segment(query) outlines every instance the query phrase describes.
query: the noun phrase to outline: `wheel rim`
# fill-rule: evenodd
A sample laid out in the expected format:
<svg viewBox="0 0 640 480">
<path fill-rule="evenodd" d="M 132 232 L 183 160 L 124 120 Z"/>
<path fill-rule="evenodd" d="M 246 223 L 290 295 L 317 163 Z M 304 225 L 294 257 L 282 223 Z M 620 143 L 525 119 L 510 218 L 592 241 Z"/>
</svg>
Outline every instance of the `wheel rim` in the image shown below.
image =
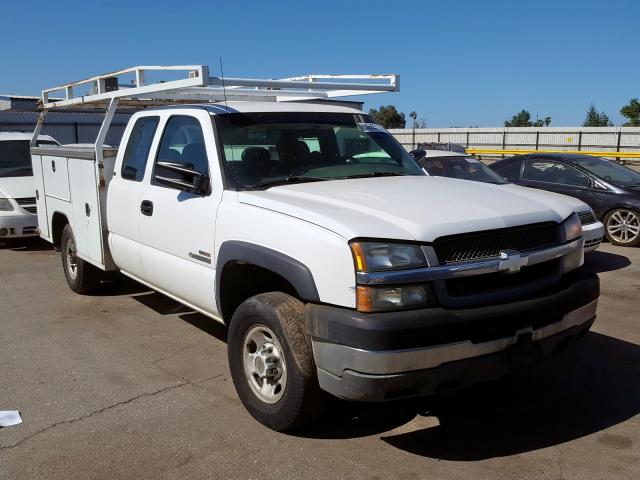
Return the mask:
<svg viewBox="0 0 640 480">
<path fill-rule="evenodd" d="M 264 402 L 272 404 L 280 400 L 285 391 L 287 379 L 287 369 L 281 344 L 271 329 L 262 325 L 256 325 L 248 331 L 244 338 L 243 347 L 244 370 L 246 379 L 255 395 Z"/>
<path fill-rule="evenodd" d="M 630 210 L 620 209 L 612 213 L 609 218 L 607 224 L 607 232 L 612 239 L 619 243 L 630 243 L 637 239 L 640 234 L 640 218 L 636 212 Z"/>
<path fill-rule="evenodd" d="M 70 239 L 67 243 L 65 254 L 65 261 L 68 273 L 73 280 L 77 277 L 78 265 L 78 260 L 76 254 L 75 243 L 73 239 Z"/>
</svg>

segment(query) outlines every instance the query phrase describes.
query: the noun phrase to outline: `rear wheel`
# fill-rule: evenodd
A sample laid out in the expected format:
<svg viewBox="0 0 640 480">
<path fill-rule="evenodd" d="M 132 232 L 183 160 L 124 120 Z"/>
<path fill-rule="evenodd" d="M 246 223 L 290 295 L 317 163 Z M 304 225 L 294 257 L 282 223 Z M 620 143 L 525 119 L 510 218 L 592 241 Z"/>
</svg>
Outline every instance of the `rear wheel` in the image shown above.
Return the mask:
<svg viewBox="0 0 640 480">
<path fill-rule="evenodd" d="M 327 397 L 319 388 L 310 343 L 304 331 L 304 304 L 291 296 L 278 292 L 271 292 L 250 297 L 238 307 L 231 321 L 228 338 L 228 356 L 231 373 L 236 390 L 245 408 L 261 423 L 274 430 L 281 431 L 296 429 L 311 423 L 320 413 Z"/>
<path fill-rule="evenodd" d="M 636 246 L 640 244 L 640 212 L 629 209 L 616 209 L 606 214 L 604 221 L 605 227 L 605 234 L 607 238 L 612 244 L 622 246 Z"/>
<path fill-rule="evenodd" d="M 77 256 L 77 249 L 73 232 L 71 227 L 68 223 L 63 229 L 61 241 L 61 247 L 63 270 L 69 287 L 76 293 L 85 294 L 93 290 L 98 286 L 100 278 L 100 271 L 95 267 Z"/>
</svg>

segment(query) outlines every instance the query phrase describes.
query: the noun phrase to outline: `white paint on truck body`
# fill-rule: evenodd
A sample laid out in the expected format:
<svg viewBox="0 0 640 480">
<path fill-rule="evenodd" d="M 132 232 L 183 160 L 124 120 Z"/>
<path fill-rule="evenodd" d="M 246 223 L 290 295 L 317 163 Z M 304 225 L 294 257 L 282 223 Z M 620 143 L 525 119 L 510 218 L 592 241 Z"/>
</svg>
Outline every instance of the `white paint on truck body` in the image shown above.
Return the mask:
<svg viewBox="0 0 640 480">
<path fill-rule="evenodd" d="M 45 156 L 41 158 L 47 201 L 41 204 L 47 213 L 48 225 L 56 212 L 66 215 L 78 235 L 84 235 L 85 242 L 79 252 L 81 257 L 104 269 L 117 269 L 150 286 L 219 320 L 221 316 L 216 300 L 216 255 L 225 242 L 235 240 L 262 246 L 284 254 L 300 262 L 311 271 L 321 303 L 355 308 L 355 271 L 349 241 L 355 238 L 376 238 L 430 242 L 441 236 L 552 221 L 558 223 L 570 216 L 573 210 L 566 202 L 533 191 L 505 189 L 499 186 L 446 178 L 413 176 L 335 180 L 274 187 L 259 191 L 233 191 L 224 189 L 216 135 L 211 120 L 213 113 L 200 107 L 187 106 L 180 108 L 146 110 L 132 115 L 113 166 L 103 166 L 103 186 L 99 167 L 90 160 Z M 200 196 L 153 184 L 153 166 L 164 129 L 170 117 L 177 115 L 196 118 L 203 132 L 211 182 L 211 194 Z M 122 163 L 126 145 L 136 120 L 146 116 L 160 117 L 143 177 L 139 182 L 121 178 Z M 219 106 L 220 113 L 241 111 L 358 113 L 362 112 L 348 108 L 313 104 L 230 102 L 228 106 Z M 100 231 L 86 223 L 83 214 L 85 199 L 92 195 L 98 199 L 106 195 Z M 99 243 L 103 233 L 109 241 L 102 244 L 104 261 L 98 262 L 93 250 Z M 141 203 L 146 200 L 153 202 L 153 216 L 141 214 Z M 57 178 L 69 170 L 69 186 Z M 82 167 L 83 162 L 93 166 L 93 175 Z M 56 161 L 56 173 L 49 172 L 51 161 Z M 51 234 L 42 236 L 51 241 Z M 76 196 L 80 190 L 82 201 Z"/>
</svg>

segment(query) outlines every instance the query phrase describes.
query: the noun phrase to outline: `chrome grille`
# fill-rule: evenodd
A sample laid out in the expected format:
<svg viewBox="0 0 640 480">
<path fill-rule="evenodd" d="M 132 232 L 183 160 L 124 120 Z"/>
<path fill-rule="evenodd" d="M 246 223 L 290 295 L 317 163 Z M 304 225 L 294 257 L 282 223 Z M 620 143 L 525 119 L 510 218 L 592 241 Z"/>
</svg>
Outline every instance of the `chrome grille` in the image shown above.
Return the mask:
<svg viewBox="0 0 640 480">
<path fill-rule="evenodd" d="M 580 219 L 582 225 L 587 225 L 592 224 L 597 222 L 597 220 L 594 215 L 592 211 L 586 211 L 584 212 L 579 212 L 578 215 Z"/>
<path fill-rule="evenodd" d="M 522 252 L 546 248 L 559 244 L 559 226 L 554 223 L 543 223 L 516 227 L 441 237 L 434 241 L 433 246 L 437 256 L 441 264 L 447 263 L 471 261 L 499 256 L 502 250 L 514 250 Z"/>
<path fill-rule="evenodd" d="M 19 206 L 30 213 L 35 214 L 37 213 L 36 201 L 35 197 L 26 197 L 24 198 L 17 198 L 15 199 Z"/>
</svg>

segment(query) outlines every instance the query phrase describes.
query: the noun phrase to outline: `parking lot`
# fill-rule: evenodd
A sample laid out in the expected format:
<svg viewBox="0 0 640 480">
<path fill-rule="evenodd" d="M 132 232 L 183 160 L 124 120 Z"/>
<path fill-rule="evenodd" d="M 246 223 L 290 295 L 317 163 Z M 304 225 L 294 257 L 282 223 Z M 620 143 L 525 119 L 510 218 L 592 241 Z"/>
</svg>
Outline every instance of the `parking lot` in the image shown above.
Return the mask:
<svg viewBox="0 0 640 480">
<path fill-rule="evenodd" d="M 65 283 L 58 254 L 39 241 L 0 246 L 0 320 L 0 410 L 20 409 L 24 424 L 0 430 L 0 479 L 139 478 L 404 478 L 519 478 L 638 478 L 640 467 L 640 336 L 639 320 L 640 249 L 626 249 L 604 244 L 599 251 L 587 256 L 587 265 L 600 273 L 602 293 L 593 331 L 570 351 L 561 354 L 534 371 L 522 372 L 504 380 L 431 399 L 377 406 L 336 402 L 320 426 L 294 435 L 277 434 L 256 422 L 239 403 L 227 367 L 224 327 L 126 279 L 108 287 L 96 297 L 72 294 Z"/>
</svg>

